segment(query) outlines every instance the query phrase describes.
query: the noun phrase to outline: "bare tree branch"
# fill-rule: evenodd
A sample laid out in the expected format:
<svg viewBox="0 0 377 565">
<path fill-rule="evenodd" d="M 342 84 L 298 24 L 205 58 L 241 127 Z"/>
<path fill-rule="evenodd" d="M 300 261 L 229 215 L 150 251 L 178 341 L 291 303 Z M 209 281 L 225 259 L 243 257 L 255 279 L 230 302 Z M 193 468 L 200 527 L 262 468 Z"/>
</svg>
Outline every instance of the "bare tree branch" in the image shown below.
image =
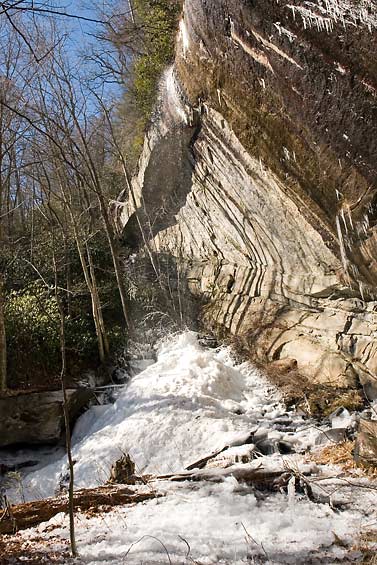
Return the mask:
<svg viewBox="0 0 377 565">
<path fill-rule="evenodd" d="M 0 2 L 0 6 L 3 10 L 0 14 L 7 13 L 11 10 L 19 12 L 27 12 L 37 14 L 44 14 L 57 16 L 61 16 L 78 20 L 105 25 L 108 23 L 107 21 L 71 13 L 53 9 L 51 8 L 43 8 L 35 6 L 33 2 L 18 1 L 12 4 L 8 2 Z"/>
</svg>

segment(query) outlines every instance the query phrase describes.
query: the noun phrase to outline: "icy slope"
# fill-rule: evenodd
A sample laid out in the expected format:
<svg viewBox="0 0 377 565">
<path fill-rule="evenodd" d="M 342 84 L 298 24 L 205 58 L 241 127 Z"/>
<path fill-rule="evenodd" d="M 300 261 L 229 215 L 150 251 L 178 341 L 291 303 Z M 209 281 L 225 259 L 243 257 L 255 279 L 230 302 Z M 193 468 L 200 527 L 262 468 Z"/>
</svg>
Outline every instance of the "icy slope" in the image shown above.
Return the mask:
<svg viewBox="0 0 377 565">
<path fill-rule="evenodd" d="M 299 416 L 290 415 L 289 424 L 293 416 L 296 420 L 295 427 L 306 427 L 303 433 L 279 432 L 275 430 L 275 420 L 286 415 L 286 409 L 278 393 L 256 369 L 247 364 L 235 366 L 227 349 L 211 350 L 202 348 L 198 343 L 196 333 L 186 332 L 164 343 L 159 350 L 157 362 L 136 376 L 120 393 L 114 405 L 94 407 L 81 417 L 75 428 L 73 436 L 73 454 L 77 487 L 87 487 L 102 484 L 109 478 L 111 466 L 124 452 L 129 452 L 139 473 L 161 474 L 180 471 L 198 459 L 229 444 L 242 443 L 242 437 L 256 429 L 263 434 L 264 429 L 276 439 L 280 438 L 288 443 L 306 442 L 319 433 L 302 422 Z M 24 482 L 28 498 L 35 498 L 52 495 L 66 472 L 66 458 L 62 459 L 28 476 Z"/>
<path fill-rule="evenodd" d="M 300 452 L 312 445 L 323 432 L 293 412 L 288 413 L 277 392 L 256 369 L 247 364 L 235 365 L 227 349 L 209 350 L 200 346 L 194 333 L 187 332 L 165 342 L 159 349 L 157 362 L 142 371 L 120 393 L 114 405 L 93 408 L 80 419 L 74 431 L 73 444 L 77 486 L 94 486 L 108 480 L 112 463 L 126 450 L 130 453 L 139 471 L 156 474 L 181 471 L 191 463 L 225 446 L 232 446 L 217 457 L 217 466 L 227 465 L 227 473 L 237 468 L 228 466 L 252 451 L 253 446 L 246 442 L 250 434 L 270 446 L 279 441 L 296 452 L 285 455 L 277 453 L 255 459 L 243 466 L 301 470 L 312 468 L 312 488 L 323 497 L 323 503 L 313 502 L 304 494 L 296 492 L 292 483 L 286 492 L 259 491 L 238 481 L 230 474 L 217 484 L 208 481 L 175 483 L 165 480 L 156 480 L 138 489 L 151 489 L 166 496 L 132 506 L 118 507 L 98 515 L 76 514 L 77 540 L 80 553 L 78 563 L 147 564 L 170 563 L 175 565 L 193 563 L 204 565 L 258 563 L 284 564 L 352 562 L 361 555 L 351 549 L 360 532 L 376 522 L 377 493 L 364 480 L 341 476 L 339 469 L 321 468 L 306 463 Z M 27 547 L 33 542 L 43 552 L 67 550 L 69 537 L 67 516 L 58 515 L 48 523 L 20 534 Z M 25 477 L 25 488 L 28 498 L 52 494 L 66 473 L 66 462 L 63 458 Z"/>
</svg>

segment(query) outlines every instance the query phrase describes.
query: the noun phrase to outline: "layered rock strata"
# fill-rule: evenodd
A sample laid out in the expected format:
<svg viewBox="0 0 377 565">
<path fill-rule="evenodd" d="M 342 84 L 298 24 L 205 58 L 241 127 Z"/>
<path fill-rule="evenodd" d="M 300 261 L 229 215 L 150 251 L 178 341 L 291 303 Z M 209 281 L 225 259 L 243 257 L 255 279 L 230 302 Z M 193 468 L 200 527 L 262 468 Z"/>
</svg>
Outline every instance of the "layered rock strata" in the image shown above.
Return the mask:
<svg viewBox="0 0 377 565">
<path fill-rule="evenodd" d="M 339 386 L 357 386 L 361 381 L 369 397 L 377 396 L 377 344 L 377 64 L 377 6 L 373 0 L 316 0 L 311 2 L 263 0 L 186 0 L 178 38 L 176 64 L 164 74 L 158 111 L 146 139 L 138 175 L 133 184 L 136 198 L 117 204 L 117 220 L 127 242 L 136 246 L 143 243 L 137 227 L 137 213 L 157 248 L 185 261 L 191 291 L 203 298 L 203 321 L 210 327 L 242 337 L 253 357 L 261 362 L 296 358 L 299 370 L 314 381 Z"/>
</svg>

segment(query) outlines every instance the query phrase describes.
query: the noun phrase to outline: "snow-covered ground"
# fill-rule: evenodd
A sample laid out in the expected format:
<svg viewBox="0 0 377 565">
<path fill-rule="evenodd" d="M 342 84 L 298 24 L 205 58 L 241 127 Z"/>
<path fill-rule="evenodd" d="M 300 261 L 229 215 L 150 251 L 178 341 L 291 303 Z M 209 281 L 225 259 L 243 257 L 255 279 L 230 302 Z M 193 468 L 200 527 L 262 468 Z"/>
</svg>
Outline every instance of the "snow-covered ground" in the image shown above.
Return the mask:
<svg viewBox="0 0 377 565">
<path fill-rule="evenodd" d="M 112 464 L 125 453 L 129 453 L 135 464 L 138 472 L 158 475 L 180 471 L 202 457 L 227 445 L 239 444 L 252 431 L 261 437 L 266 436 L 273 440 L 281 440 L 301 451 L 314 444 L 321 432 L 297 414 L 288 414 L 279 393 L 257 370 L 247 363 L 236 366 L 227 349 L 206 349 L 200 346 L 195 333 L 187 332 L 164 342 L 159 349 L 157 362 L 151 365 L 137 375 L 120 391 L 114 404 L 93 407 L 78 420 L 73 433 L 73 457 L 75 461 L 75 487 L 93 487 L 104 483 L 109 478 Z M 24 480 L 25 497 L 29 500 L 52 496 L 67 471 L 65 456 L 30 474 Z"/>
<path fill-rule="evenodd" d="M 227 349 L 207 349 L 199 345 L 196 333 L 186 332 L 165 341 L 159 348 L 157 361 L 146 368 L 121 389 L 114 405 L 94 407 L 79 419 L 73 434 L 73 457 L 75 461 L 76 488 L 102 485 L 109 477 L 112 464 L 126 452 L 135 460 L 137 472 L 156 475 L 181 472 L 192 463 L 214 452 L 226 448 L 209 465 L 227 469 L 228 473 L 219 484 L 206 481 L 174 483 L 166 480 L 157 480 L 142 488 L 153 489 L 167 496 L 129 507 L 119 507 L 110 512 L 91 518 L 79 514 L 77 522 L 77 540 L 82 561 L 86 563 L 197 563 L 203 564 L 274 563 L 334 563 L 344 558 L 358 558 L 349 550 L 360 532 L 376 522 L 377 492 L 365 488 L 365 480 L 339 476 L 339 469 L 318 467 L 304 462 L 304 452 L 325 438 L 323 431 L 294 411 L 288 412 L 277 390 L 254 368 L 246 363 L 237 366 Z M 231 465 L 272 469 L 294 469 L 296 473 L 310 471 L 316 475 L 312 487 L 324 502 L 312 502 L 306 495 L 296 492 L 292 482 L 287 492 L 260 492 L 237 481 L 229 472 Z M 24 493 L 29 499 L 53 495 L 67 471 L 65 458 L 56 458 L 53 462 L 24 477 Z M 22 534 L 24 539 L 40 533 L 55 546 L 68 538 L 67 518 L 60 514 L 50 522 Z M 344 418 L 335 418 L 333 427 L 343 424 Z"/>
</svg>

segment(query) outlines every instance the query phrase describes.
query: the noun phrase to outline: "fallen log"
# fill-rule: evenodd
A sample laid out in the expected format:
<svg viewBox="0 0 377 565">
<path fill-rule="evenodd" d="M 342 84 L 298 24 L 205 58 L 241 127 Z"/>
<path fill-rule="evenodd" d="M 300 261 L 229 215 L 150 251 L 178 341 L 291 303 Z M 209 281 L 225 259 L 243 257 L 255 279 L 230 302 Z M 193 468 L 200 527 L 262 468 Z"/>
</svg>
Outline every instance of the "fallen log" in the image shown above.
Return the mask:
<svg viewBox="0 0 377 565">
<path fill-rule="evenodd" d="M 226 477 L 233 476 L 236 480 L 250 485 L 280 488 L 282 486 L 286 485 L 293 473 L 286 469 L 274 471 L 263 469 L 262 466 L 256 467 L 249 467 L 244 464 L 239 466 L 232 466 L 228 468 L 219 468 L 203 469 L 192 472 L 185 471 L 181 473 L 157 476 L 156 480 L 168 480 L 176 482 L 191 481 L 199 481 L 222 482 Z"/>
<path fill-rule="evenodd" d="M 60 512 L 68 512 L 68 495 L 59 495 L 61 496 L 15 505 L 7 505 L 6 509 L 0 511 L 0 534 L 5 534 L 14 533 L 18 530 L 32 527 L 49 520 Z M 75 491 L 74 496 L 74 509 L 83 511 L 102 506 L 116 506 L 137 503 L 163 496 L 155 492 L 138 492 L 138 488 L 132 488 L 122 485 L 113 485 L 109 486 L 103 486 L 90 489 L 83 489 Z"/>
<path fill-rule="evenodd" d="M 294 478 L 294 487 L 297 492 L 306 495 L 308 499 L 314 502 L 323 502 L 322 497 L 314 493 L 310 481 L 311 471 L 296 472 L 292 469 L 283 468 L 275 470 L 264 469 L 260 463 L 259 466 L 249 466 L 245 465 L 233 466 L 226 468 L 221 468 L 201 469 L 194 472 L 185 471 L 180 473 L 159 476 L 152 479 L 158 481 L 163 481 L 167 480 L 175 482 L 194 481 L 207 481 L 217 483 L 221 482 L 228 477 L 233 477 L 238 481 L 254 487 L 258 490 L 262 491 L 266 490 L 274 492 L 287 492 L 290 481 Z"/>
</svg>

